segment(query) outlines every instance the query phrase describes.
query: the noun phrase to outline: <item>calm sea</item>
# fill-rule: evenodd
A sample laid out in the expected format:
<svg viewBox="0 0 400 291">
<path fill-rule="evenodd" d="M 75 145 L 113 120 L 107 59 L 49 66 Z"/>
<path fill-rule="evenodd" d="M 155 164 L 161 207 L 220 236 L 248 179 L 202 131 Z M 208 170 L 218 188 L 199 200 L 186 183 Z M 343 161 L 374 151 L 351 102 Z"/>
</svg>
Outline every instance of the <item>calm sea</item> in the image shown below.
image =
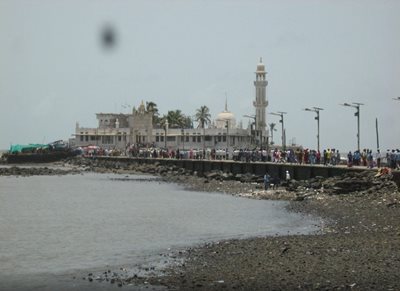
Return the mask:
<svg viewBox="0 0 400 291">
<path fill-rule="evenodd" d="M 82 280 L 72 279 L 73 276 L 80 277 L 92 270 L 105 270 L 112 268 L 137 266 L 153 259 L 170 248 L 174 249 L 223 239 L 266 235 L 306 233 L 317 230 L 314 219 L 285 211 L 285 202 L 277 202 L 246 199 L 223 194 L 186 191 L 177 185 L 160 182 L 155 178 L 147 176 L 96 174 L 82 175 L 15 177 L 0 177 L 0 290 L 14 289 L 51 290 L 55 288 L 79 290 L 92 287 Z M 99 289 L 115 288 L 105 283 L 95 288 Z"/>
</svg>

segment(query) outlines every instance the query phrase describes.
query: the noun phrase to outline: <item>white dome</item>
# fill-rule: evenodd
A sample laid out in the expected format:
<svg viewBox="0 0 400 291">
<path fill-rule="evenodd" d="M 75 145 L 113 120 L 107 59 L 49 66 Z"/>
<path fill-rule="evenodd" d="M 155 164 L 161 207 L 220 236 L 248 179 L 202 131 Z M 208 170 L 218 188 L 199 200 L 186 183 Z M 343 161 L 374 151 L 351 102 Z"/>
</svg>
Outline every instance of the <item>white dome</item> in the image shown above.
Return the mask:
<svg viewBox="0 0 400 291">
<path fill-rule="evenodd" d="M 234 114 L 228 111 L 223 111 L 217 115 L 216 122 L 216 127 L 219 128 L 226 128 L 227 121 L 228 123 L 229 128 L 234 128 L 236 125 L 236 120 Z"/>
</svg>

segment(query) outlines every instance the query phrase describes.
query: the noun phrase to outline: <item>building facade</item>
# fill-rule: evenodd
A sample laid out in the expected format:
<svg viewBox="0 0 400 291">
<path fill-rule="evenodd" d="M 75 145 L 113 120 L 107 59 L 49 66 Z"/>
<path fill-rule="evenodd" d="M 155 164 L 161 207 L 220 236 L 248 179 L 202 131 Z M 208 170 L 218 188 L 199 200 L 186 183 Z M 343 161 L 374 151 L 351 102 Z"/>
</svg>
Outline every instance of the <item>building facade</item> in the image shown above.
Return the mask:
<svg viewBox="0 0 400 291">
<path fill-rule="evenodd" d="M 250 126 L 244 130 L 241 123 L 237 126 L 234 114 L 228 110 L 228 104 L 226 99 L 224 110 L 218 114 L 208 128 L 169 128 L 167 123 L 163 128 L 159 128 L 153 124 L 153 116 L 152 112 L 147 111 L 143 102 L 143 100 L 137 109 L 133 108 L 131 114 L 113 113 L 97 113 L 96 117 L 99 125 L 95 128 L 81 127 L 77 122 L 75 130 L 75 137 L 69 141 L 72 146 L 97 146 L 108 149 L 116 149 L 123 150 L 132 145 L 146 147 L 166 148 L 171 150 L 210 149 L 226 149 L 230 150 L 242 148 L 253 148 L 256 144 L 261 147 L 267 135 L 266 126 L 266 115 L 265 111 L 267 106 L 266 95 L 266 87 L 268 83 L 265 78 L 266 73 L 264 66 L 261 61 L 257 66 L 256 77 L 254 84 L 256 89 L 255 100 L 253 104 L 255 108 L 254 123 L 254 127 Z"/>
</svg>

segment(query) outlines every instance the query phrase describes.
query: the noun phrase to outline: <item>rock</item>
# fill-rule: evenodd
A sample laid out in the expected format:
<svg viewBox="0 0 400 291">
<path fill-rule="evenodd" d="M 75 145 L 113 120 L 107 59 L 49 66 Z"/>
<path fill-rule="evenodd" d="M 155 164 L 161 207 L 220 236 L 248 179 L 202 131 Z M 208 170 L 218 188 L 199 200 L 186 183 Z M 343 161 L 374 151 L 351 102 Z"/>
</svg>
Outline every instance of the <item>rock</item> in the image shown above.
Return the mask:
<svg viewBox="0 0 400 291">
<path fill-rule="evenodd" d="M 224 173 L 221 175 L 221 179 L 224 180 L 232 180 L 234 179 L 234 175 L 231 173 Z"/>
<path fill-rule="evenodd" d="M 220 175 L 216 172 L 212 172 L 206 175 L 207 180 L 208 179 L 214 179 Z"/>
</svg>

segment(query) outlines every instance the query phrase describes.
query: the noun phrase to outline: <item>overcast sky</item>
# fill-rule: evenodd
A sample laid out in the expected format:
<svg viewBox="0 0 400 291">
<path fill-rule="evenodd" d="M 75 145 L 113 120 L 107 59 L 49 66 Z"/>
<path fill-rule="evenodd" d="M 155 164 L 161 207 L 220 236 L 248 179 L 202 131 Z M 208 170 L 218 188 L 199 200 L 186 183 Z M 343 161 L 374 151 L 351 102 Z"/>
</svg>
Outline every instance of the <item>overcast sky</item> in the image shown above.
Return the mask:
<svg viewBox="0 0 400 291">
<path fill-rule="evenodd" d="M 201 105 L 209 106 L 213 118 L 224 109 L 225 93 L 228 97 L 228 109 L 247 124 L 244 114 L 254 114 L 252 103 L 255 97 L 254 74 L 259 58 L 263 57 L 269 83 L 267 90 L 268 112 L 286 111 L 285 121 L 287 140 L 311 148 L 316 148 L 316 124 L 314 113 L 302 111 L 306 107 L 317 106 L 325 109 L 321 114 L 321 148 L 335 147 L 342 151 L 355 150 L 357 125 L 354 109 L 340 106 L 343 102 L 365 102 L 361 109 L 361 148 L 376 148 L 375 118 L 379 121 L 381 149 L 400 148 L 400 102 L 391 99 L 400 95 L 400 1 L 323 1 L 300 0 L 266 1 L 83 1 L 38 1 L 0 0 L 0 148 L 7 149 L 11 143 L 38 143 L 70 138 L 78 121 L 81 126 L 95 127 L 97 112 L 129 112 L 123 105 L 138 106 L 142 100 L 156 102 L 161 115 L 177 108 L 192 116 Z M 107 49 L 101 44 L 101 31 L 106 26 L 112 27 L 116 33 L 115 47 Z M 268 115 L 268 122 L 278 123 L 279 117 Z M 280 128 L 274 135 L 275 142 L 280 142 Z"/>
</svg>

